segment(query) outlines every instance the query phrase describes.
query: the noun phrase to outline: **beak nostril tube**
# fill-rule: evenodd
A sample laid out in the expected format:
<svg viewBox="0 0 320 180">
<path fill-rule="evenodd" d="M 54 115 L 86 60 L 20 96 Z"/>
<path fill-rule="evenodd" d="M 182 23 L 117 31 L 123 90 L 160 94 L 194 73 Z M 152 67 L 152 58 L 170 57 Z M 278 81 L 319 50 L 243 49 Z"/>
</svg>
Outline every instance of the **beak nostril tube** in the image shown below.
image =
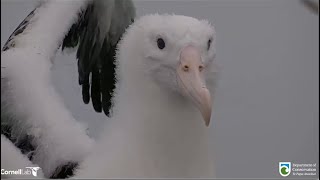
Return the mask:
<svg viewBox="0 0 320 180">
<path fill-rule="evenodd" d="M 180 61 L 179 66 L 177 69 L 177 73 L 179 77 L 179 84 L 183 91 L 191 100 L 194 104 L 200 111 L 206 126 L 208 126 L 210 122 L 212 107 L 211 96 L 209 91 L 206 86 L 204 78 L 201 73 L 205 67 L 201 60 L 200 51 L 196 48 L 192 46 L 187 46 L 182 49 L 180 56 Z"/>
<path fill-rule="evenodd" d="M 200 73 L 203 69 L 203 66 L 201 64 L 199 67 L 199 68 Z"/>
<path fill-rule="evenodd" d="M 183 69 L 186 73 L 189 69 L 189 66 L 188 65 L 184 65 L 183 68 Z"/>
</svg>

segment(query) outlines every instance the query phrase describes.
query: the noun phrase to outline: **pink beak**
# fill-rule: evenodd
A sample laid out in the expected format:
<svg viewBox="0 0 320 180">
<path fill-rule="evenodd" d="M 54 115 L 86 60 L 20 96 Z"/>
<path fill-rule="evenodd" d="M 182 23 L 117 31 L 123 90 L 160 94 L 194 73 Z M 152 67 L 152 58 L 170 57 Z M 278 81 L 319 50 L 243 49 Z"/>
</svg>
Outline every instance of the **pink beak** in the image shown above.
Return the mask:
<svg viewBox="0 0 320 180">
<path fill-rule="evenodd" d="M 202 63 L 200 54 L 198 50 L 190 45 L 183 48 L 180 55 L 180 63 L 177 69 L 177 73 L 179 77 L 179 86 L 183 89 L 184 93 L 188 96 L 197 107 L 200 111 L 205 122 L 205 125 L 208 126 L 210 122 L 212 107 L 212 103 L 210 93 L 206 86 L 205 81 L 202 75 L 202 71 L 204 67 L 203 63 Z"/>
</svg>

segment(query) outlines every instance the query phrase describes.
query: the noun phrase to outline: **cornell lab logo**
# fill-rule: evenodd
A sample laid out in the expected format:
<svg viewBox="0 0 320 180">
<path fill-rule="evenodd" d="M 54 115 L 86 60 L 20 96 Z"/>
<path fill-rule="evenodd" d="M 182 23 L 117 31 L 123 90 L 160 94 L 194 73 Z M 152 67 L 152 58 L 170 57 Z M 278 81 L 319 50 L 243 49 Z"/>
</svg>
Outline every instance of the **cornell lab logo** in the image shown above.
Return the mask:
<svg viewBox="0 0 320 180">
<path fill-rule="evenodd" d="M 289 176 L 289 175 L 291 172 L 291 162 L 279 162 L 279 172 L 281 176 L 285 177 Z"/>
<path fill-rule="evenodd" d="M 4 175 L 26 175 L 28 176 L 32 174 L 33 176 L 37 177 L 38 170 L 42 169 L 39 167 L 24 167 L 27 169 L 21 169 L 11 170 L 1 169 L 1 176 Z"/>
<path fill-rule="evenodd" d="M 27 167 L 25 168 L 31 169 L 32 173 L 32 175 L 36 177 L 37 175 L 37 171 L 41 168 L 39 167 Z"/>
</svg>

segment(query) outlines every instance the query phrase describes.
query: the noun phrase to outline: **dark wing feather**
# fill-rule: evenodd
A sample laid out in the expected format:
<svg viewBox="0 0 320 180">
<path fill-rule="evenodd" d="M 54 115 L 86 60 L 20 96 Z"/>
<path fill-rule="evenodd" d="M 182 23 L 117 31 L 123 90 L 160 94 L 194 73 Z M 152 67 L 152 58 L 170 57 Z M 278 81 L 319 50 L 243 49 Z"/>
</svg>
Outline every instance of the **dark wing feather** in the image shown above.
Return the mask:
<svg viewBox="0 0 320 180">
<path fill-rule="evenodd" d="M 135 16 L 135 10 L 132 1 L 126 0 L 105 1 L 97 0 L 89 4 L 85 10 L 80 13 L 78 22 L 73 24 L 63 42 L 61 49 L 78 47 L 76 56 L 78 60 L 79 83 L 82 87 L 82 97 L 85 104 L 89 103 L 91 98 L 93 107 L 96 112 L 103 112 L 109 117 L 112 104 L 112 98 L 115 87 L 116 80 L 115 75 L 115 55 L 117 42 L 119 41 L 126 28 L 132 23 Z"/>
<path fill-rule="evenodd" d="M 39 7 L 37 7 L 32 11 L 28 14 L 28 15 L 19 25 L 10 36 L 8 40 L 6 42 L 2 49 L 2 51 L 5 51 L 15 46 L 14 39 L 15 37 L 24 32 L 24 31 L 29 24 L 29 22 L 34 15 L 36 10 Z"/>
</svg>

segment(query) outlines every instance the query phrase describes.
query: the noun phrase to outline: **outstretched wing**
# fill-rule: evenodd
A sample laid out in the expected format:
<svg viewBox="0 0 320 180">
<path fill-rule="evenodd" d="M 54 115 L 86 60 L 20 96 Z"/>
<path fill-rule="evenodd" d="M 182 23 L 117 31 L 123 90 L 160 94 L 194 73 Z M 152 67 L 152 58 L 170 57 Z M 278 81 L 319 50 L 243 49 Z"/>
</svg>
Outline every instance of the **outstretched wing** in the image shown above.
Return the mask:
<svg viewBox="0 0 320 180">
<path fill-rule="evenodd" d="M 67 35 L 63 41 L 62 50 L 66 48 L 73 48 L 77 47 L 77 51 L 76 55 L 78 60 L 79 83 L 82 87 L 82 94 L 83 102 L 87 104 L 92 100 L 92 104 L 96 112 L 104 112 L 108 117 L 110 114 L 110 109 L 112 105 L 111 100 L 115 86 L 116 81 L 115 76 L 115 54 L 117 42 L 119 41 L 126 28 L 133 22 L 135 15 L 135 9 L 131 0 L 97 0 L 89 4 L 87 8 L 79 14 L 80 18 L 77 22 L 73 24 Z"/>
<path fill-rule="evenodd" d="M 46 177 L 64 178 L 73 175 L 73 170 L 91 149 L 92 140 L 87 136 L 85 128 L 74 119 L 50 81 L 50 68 L 56 52 L 62 45 L 62 49 L 74 47 L 78 48 L 77 54 L 79 70 L 79 80 L 84 90 L 85 103 L 92 99 L 95 109 L 99 112 L 103 108 L 108 116 L 111 103 L 112 91 L 114 87 L 114 56 L 116 44 L 127 26 L 131 23 L 135 13 L 132 1 L 123 0 L 86 0 L 68 1 L 46 0 L 32 11 L 24 20 L 13 33 L 3 48 L 1 54 L 1 133 L 13 142 L 16 147 L 34 163 L 38 164 Z M 91 82 L 88 81 L 91 75 Z"/>
</svg>

